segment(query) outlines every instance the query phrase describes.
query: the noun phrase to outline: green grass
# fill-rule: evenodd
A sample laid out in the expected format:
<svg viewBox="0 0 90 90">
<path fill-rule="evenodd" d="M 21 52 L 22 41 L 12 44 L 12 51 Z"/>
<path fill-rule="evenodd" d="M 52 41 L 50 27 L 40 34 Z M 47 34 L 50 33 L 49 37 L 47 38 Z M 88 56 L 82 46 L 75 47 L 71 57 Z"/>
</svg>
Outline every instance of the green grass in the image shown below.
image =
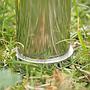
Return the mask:
<svg viewBox="0 0 90 90">
<path fill-rule="evenodd" d="M 74 84 L 75 90 L 90 90 L 90 74 L 88 74 L 90 71 L 90 26 L 89 28 L 90 20 L 90 0 L 77 0 L 77 3 L 76 0 L 72 0 L 72 6 L 71 25 L 71 40 L 70 40 L 75 48 L 75 52 L 74 52 L 73 56 L 66 61 L 60 63 L 60 66 L 62 67 L 58 67 L 57 64 L 51 64 L 49 65 L 28 63 L 23 61 L 17 60 L 15 56 L 15 48 L 18 43 L 17 41 L 16 43 L 16 30 L 15 9 L 15 5 L 14 0 L 0 0 L 0 74 L 2 78 L 1 77 L 0 81 L 0 85 L 2 85 L 1 89 L 0 90 L 4 90 L 4 88 L 12 88 L 9 90 L 25 90 L 25 86 L 28 84 L 32 85 L 33 86 L 37 81 L 41 84 L 45 84 L 45 81 L 48 80 L 48 77 L 52 76 L 53 72 L 56 68 L 59 68 L 62 72 L 66 74 L 71 78 L 74 80 L 72 80 Z M 18 75 L 19 74 L 21 78 L 21 81 L 18 83 L 17 81 L 20 79 L 17 79 Z M 3 78 L 6 79 L 4 83 L 6 84 L 2 84 L 2 79 Z M 13 78 L 11 81 L 7 80 L 11 77 Z M 8 74 L 8 77 L 6 77 L 6 74 Z M 1 70 L 5 70 L 4 72 Z M 84 71 L 88 71 L 88 73 L 86 72 Z M 16 76 L 16 79 L 14 79 L 15 78 Z M 3 72 L 3 76 L 2 74 Z M 10 70 L 7 70 L 8 69 Z"/>
</svg>

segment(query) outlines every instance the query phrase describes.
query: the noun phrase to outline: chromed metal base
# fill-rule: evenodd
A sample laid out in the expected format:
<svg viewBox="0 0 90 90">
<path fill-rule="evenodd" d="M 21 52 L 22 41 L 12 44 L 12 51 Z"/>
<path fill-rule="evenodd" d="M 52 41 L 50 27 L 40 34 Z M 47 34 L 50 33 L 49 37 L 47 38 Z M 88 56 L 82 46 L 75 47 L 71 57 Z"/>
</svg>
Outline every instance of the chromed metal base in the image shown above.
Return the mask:
<svg viewBox="0 0 90 90">
<path fill-rule="evenodd" d="M 18 52 L 18 49 L 16 49 L 16 56 L 17 58 L 25 61 L 31 63 L 36 63 L 41 64 L 39 63 L 44 64 L 55 63 L 60 62 L 67 59 L 68 58 L 72 55 L 74 51 L 71 45 L 70 44 L 69 50 L 63 55 L 58 57 L 46 59 L 35 59 L 27 57 L 22 54 Z"/>
</svg>

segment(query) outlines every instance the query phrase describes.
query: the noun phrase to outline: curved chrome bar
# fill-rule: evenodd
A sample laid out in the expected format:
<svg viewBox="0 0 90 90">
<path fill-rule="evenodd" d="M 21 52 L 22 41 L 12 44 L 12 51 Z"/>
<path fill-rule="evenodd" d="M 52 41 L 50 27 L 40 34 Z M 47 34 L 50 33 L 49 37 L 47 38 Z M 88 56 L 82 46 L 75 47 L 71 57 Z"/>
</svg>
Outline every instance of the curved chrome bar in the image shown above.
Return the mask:
<svg viewBox="0 0 90 90">
<path fill-rule="evenodd" d="M 46 59 L 35 59 L 24 56 L 18 52 L 17 48 L 16 51 L 16 57 L 19 59 L 26 61 L 30 63 L 39 63 L 40 64 L 41 63 L 42 64 L 55 63 L 65 60 L 70 57 L 73 53 L 74 51 L 71 45 L 70 46 L 68 51 L 66 51 L 68 52 L 63 55 L 58 57 Z"/>
</svg>

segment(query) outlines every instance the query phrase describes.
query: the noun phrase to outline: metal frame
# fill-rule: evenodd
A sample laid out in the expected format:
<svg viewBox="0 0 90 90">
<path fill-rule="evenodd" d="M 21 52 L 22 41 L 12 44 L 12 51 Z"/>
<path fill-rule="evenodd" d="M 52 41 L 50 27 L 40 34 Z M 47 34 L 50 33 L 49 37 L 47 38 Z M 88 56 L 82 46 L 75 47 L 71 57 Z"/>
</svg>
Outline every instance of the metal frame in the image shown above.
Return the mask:
<svg viewBox="0 0 90 90">
<path fill-rule="evenodd" d="M 19 59 L 23 60 L 27 62 L 32 63 L 44 64 L 55 63 L 60 62 L 67 59 L 68 58 L 72 55 L 74 51 L 71 45 L 70 44 L 69 50 L 63 55 L 58 57 L 46 59 L 35 59 L 24 56 L 22 55 L 24 54 L 20 54 L 17 48 L 16 51 L 16 57 Z"/>
</svg>

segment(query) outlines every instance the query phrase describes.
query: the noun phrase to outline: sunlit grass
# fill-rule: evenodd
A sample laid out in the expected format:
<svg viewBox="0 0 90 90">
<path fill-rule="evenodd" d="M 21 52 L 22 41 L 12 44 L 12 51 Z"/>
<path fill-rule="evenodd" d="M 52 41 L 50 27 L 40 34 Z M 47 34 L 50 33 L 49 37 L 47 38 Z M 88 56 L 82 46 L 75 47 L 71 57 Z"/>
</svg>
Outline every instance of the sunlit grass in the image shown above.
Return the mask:
<svg viewBox="0 0 90 90">
<path fill-rule="evenodd" d="M 71 39 L 66 38 L 55 42 L 57 44 L 63 42 L 68 42 L 72 41 L 74 43 L 75 51 L 73 56 L 69 59 L 64 62 L 62 62 L 59 64 L 50 64 L 45 65 L 28 63 L 23 61 L 17 60 L 17 58 L 15 56 L 15 51 L 14 51 L 17 44 L 20 44 L 22 48 L 23 46 L 24 45 L 19 42 L 16 42 L 16 31 L 15 25 L 16 27 L 15 16 L 15 8 L 14 1 L 12 0 L 0 0 L 0 69 L 4 68 L 3 69 L 5 70 L 4 73 L 3 77 L 7 78 L 7 80 L 10 79 L 6 77 L 7 75 L 7 70 L 4 69 L 10 69 L 12 71 L 8 73 L 10 76 L 11 74 L 11 72 L 18 73 L 22 76 L 22 79 L 20 83 L 16 84 L 18 80 L 17 80 L 14 82 L 15 87 L 13 86 L 11 86 L 13 83 L 11 82 L 10 81 L 10 86 L 11 90 L 25 90 L 25 85 L 26 87 L 28 83 L 30 83 L 29 86 L 32 82 L 32 85 L 35 85 L 37 80 L 39 80 L 39 84 L 41 85 L 46 82 L 44 81 L 47 80 L 53 80 L 47 78 L 51 78 L 53 74 L 53 72 L 56 68 L 60 69 L 63 73 L 67 74 L 69 77 L 74 79 L 75 89 L 76 90 L 89 90 L 90 88 L 89 80 L 87 73 L 81 71 L 84 70 L 90 72 L 90 33 L 89 23 L 90 21 L 90 0 L 80 0 L 76 2 L 76 6 L 75 5 L 75 2 L 72 1 L 72 5 L 71 28 L 70 33 L 71 31 Z M 34 32 L 32 33 L 39 33 L 35 31 L 35 30 L 37 27 L 38 18 L 33 18 L 37 16 L 34 15 L 33 17 L 33 13 L 32 14 L 32 18 L 33 20 L 37 20 L 37 22 L 34 21 L 32 25 L 33 29 L 34 28 Z M 77 5 L 78 7 L 78 11 L 79 15 L 76 14 L 76 8 Z M 87 50 L 86 51 L 83 47 L 87 48 Z M 37 1 L 39 0 L 35 1 L 39 4 L 41 4 Z M 50 8 L 51 13 L 52 12 L 52 8 Z M 77 32 L 78 30 L 79 29 L 80 33 Z M 78 20 L 79 17 L 79 23 L 77 22 Z M 0 76 L 2 72 L 1 70 L 0 74 Z M 57 25 L 58 28 L 58 22 L 56 25 Z M 59 37 L 59 34 L 56 36 Z M 48 50 L 48 54 L 50 55 L 49 52 Z M 47 21 L 48 23 L 48 19 L 47 17 Z M 56 1 L 54 0 L 55 1 L 51 3 L 53 3 Z M 35 5 L 34 10 L 36 7 Z M 45 12 L 44 10 L 43 15 Z M 47 0 L 46 0 L 47 2 L 49 1 Z M 20 4 L 19 2 L 18 6 Z M 76 28 L 78 27 L 79 25 L 79 28 Z M 23 34 L 22 37 L 24 37 Z M 1 81 L 0 84 L 2 84 Z M 6 82 L 5 82 L 6 84 L 8 83 Z M 48 26 L 47 28 L 49 29 Z M 13 73 L 12 76 L 13 78 Z M 63 84 L 66 85 L 68 84 Z M 36 0 L 32 0 L 34 1 Z M 23 4 L 25 4 L 24 2 Z M 19 6 L 18 8 L 20 8 Z M 44 18 L 43 16 L 42 18 Z M 35 27 L 34 25 L 35 23 Z M 16 73 L 15 75 L 17 75 Z M 45 73 L 45 77 L 44 75 Z M 2 75 L 1 78 L 2 79 Z M 25 1 L 26 3 L 26 0 Z M 27 6 L 28 8 L 28 5 Z M 29 18 L 29 15 L 28 16 Z M 47 56 L 47 53 L 46 54 Z"/>
</svg>

